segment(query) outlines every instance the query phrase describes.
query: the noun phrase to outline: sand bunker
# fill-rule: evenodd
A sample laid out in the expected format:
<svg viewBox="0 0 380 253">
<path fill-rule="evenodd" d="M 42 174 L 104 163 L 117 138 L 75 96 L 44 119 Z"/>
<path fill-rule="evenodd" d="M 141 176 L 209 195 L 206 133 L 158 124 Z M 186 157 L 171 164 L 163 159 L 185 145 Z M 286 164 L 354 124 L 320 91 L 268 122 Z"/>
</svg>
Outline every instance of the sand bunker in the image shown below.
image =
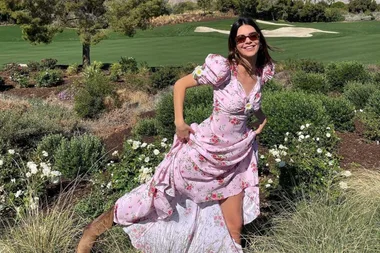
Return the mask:
<svg viewBox="0 0 380 253">
<path fill-rule="evenodd" d="M 283 27 L 273 30 L 262 30 L 262 34 L 263 33 L 265 37 L 311 37 L 313 32 L 314 33 L 318 32 L 321 33 L 331 33 L 335 34 L 339 32 L 329 31 L 325 31 L 317 29 L 310 28 L 296 27 L 292 26 L 294 27 Z M 216 32 L 224 34 L 229 34 L 229 31 L 210 28 L 208 27 L 197 27 L 194 32 Z"/>
<path fill-rule="evenodd" d="M 269 24 L 269 25 L 280 26 L 289 26 L 291 27 L 295 25 L 287 24 L 276 23 L 260 20 L 256 20 L 256 23 Z"/>
</svg>

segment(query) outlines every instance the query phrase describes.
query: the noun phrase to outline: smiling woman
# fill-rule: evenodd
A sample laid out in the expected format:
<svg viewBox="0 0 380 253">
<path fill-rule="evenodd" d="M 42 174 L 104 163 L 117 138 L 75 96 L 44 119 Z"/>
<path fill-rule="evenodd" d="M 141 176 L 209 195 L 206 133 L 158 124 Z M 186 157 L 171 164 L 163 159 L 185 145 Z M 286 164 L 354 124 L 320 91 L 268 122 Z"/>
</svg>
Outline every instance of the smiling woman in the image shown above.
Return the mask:
<svg viewBox="0 0 380 253">
<path fill-rule="evenodd" d="M 242 226 L 254 220 L 260 214 L 258 178 L 258 165 L 256 136 L 260 134 L 266 124 L 266 118 L 261 108 L 261 88 L 274 74 L 274 66 L 268 51 L 269 47 L 260 29 L 251 18 L 239 18 L 232 26 L 228 41 L 228 58 L 215 54 L 209 54 L 202 66 L 198 66 L 192 73 L 178 80 L 173 89 L 176 134 L 170 151 L 156 168 L 152 179 L 121 197 L 110 210 L 95 220 L 85 229 L 84 234 L 78 246 L 78 253 L 89 253 L 97 237 L 111 227 L 114 222 L 124 227 L 135 247 L 145 252 L 221 252 L 242 253 L 241 232 Z M 186 90 L 201 85 L 211 85 L 213 89 L 213 110 L 211 115 L 200 124 L 194 123 L 188 125 L 184 120 L 183 113 Z M 254 115 L 257 119 L 257 125 L 253 127 L 248 125 L 249 119 Z"/>
</svg>

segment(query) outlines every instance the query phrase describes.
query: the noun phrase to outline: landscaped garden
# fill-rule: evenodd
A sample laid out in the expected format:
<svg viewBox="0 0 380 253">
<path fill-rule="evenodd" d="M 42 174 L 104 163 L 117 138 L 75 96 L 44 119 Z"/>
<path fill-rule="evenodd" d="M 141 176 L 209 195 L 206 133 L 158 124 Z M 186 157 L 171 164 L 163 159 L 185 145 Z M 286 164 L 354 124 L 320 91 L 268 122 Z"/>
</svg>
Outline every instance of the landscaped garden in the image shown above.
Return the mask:
<svg viewBox="0 0 380 253">
<path fill-rule="evenodd" d="M 174 133 L 174 124 L 172 86 L 178 78 L 192 72 L 195 66 L 202 64 L 208 53 L 227 54 L 227 35 L 216 32 L 200 33 L 194 31 L 199 26 L 228 31 L 233 19 L 223 19 L 161 26 L 148 30 L 138 30 L 133 39 L 111 31 L 106 39 L 91 48 L 92 65 L 83 66 L 80 51 L 82 45 L 73 29 L 66 29 L 55 37 L 51 44 L 33 46 L 22 40 L 20 26 L 0 26 L 0 63 L 3 67 L 0 74 L 0 252 L 73 252 L 85 225 L 114 204 L 115 200 L 138 185 L 149 180 L 158 164 L 170 149 Z M 263 109 L 269 120 L 259 139 L 259 166 L 262 215 L 244 230 L 246 252 L 377 252 L 380 247 L 379 183 L 380 179 L 380 68 L 378 42 L 380 36 L 377 31 L 378 21 L 347 23 L 292 23 L 293 27 L 311 28 L 338 33 L 313 33 L 312 37 L 268 37 L 269 43 L 280 49 L 272 54 L 276 62 L 276 76 L 263 87 Z M 212 87 L 204 86 L 187 90 L 184 113 L 186 122 L 200 122 L 209 116 L 212 109 Z M 101 237 L 93 252 L 135 252 L 123 230 L 118 226 Z M 272 24 L 258 23 L 267 32 L 290 24 L 283 21 Z"/>
</svg>

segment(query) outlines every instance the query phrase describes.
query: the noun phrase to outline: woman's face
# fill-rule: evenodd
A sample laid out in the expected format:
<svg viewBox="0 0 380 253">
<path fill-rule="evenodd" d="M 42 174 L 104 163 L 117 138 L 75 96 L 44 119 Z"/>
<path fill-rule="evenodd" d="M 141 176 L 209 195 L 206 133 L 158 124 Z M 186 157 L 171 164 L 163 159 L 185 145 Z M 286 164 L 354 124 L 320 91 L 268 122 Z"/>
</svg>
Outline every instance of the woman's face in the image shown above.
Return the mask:
<svg viewBox="0 0 380 253">
<path fill-rule="evenodd" d="M 239 27 L 235 40 L 236 42 L 236 48 L 241 57 L 246 58 L 251 58 L 257 55 L 259 48 L 260 38 L 259 34 L 255 29 L 255 28 L 249 25 L 243 25 Z"/>
</svg>

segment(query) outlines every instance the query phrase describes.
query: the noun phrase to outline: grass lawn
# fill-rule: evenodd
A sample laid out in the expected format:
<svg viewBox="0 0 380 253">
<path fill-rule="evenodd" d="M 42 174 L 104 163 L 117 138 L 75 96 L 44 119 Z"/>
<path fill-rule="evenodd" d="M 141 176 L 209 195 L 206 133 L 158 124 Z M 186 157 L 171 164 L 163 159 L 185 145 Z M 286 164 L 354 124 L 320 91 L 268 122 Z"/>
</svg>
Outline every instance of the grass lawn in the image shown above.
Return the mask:
<svg viewBox="0 0 380 253">
<path fill-rule="evenodd" d="M 189 23 L 159 27 L 150 30 L 140 31 L 132 38 L 116 33 L 110 33 L 107 39 L 92 47 L 91 60 L 106 62 L 117 62 L 121 56 L 134 56 L 139 62 L 146 61 L 150 66 L 167 65 L 179 65 L 190 62 L 201 63 L 209 52 L 227 55 L 227 35 L 216 33 L 195 33 L 194 29 L 198 26 L 205 26 L 220 29 L 229 30 L 233 20 Z M 364 63 L 380 63 L 380 22 L 372 21 L 365 22 L 343 23 L 295 23 L 296 26 L 314 28 L 323 30 L 340 32 L 337 34 L 315 33 L 313 37 L 307 38 L 268 38 L 268 43 L 282 50 L 272 54 L 276 60 L 282 60 L 290 58 L 309 58 L 326 62 L 355 60 Z M 62 33 L 57 35 L 53 43 L 46 45 L 32 45 L 28 42 L 22 40 L 20 27 L 15 26 L 1 26 L 0 31 L 0 65 L 11 62 L 26 63 L 31 60 L 38 61 L 43 58 L 57 58 L 60 64 L 80 63 L 82 48 L 75 30 L 66 30 Z M 259 24 L 262 29 L 275 29 L 280 27 L 278 26 Z"/>
</svg>

